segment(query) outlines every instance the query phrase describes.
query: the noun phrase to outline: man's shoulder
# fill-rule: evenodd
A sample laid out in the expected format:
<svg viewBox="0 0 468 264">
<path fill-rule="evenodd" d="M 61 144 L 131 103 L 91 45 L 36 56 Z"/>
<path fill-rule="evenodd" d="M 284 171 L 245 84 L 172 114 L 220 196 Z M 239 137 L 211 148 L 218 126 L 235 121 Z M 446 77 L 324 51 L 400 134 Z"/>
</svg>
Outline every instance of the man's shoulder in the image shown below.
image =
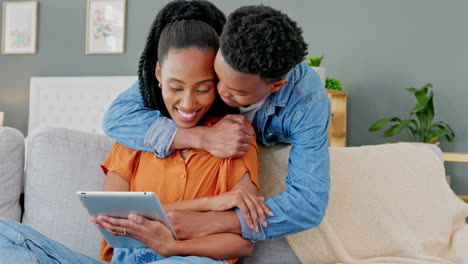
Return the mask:
<svg viewBox="0 0 468 264">
<path fill-rule="evenodd" d="M 143 100 L 141 94 L 140 90 L 139 81 L 137 80 L 127 89 L 121 93 L 120 94 L 118 97 L 118 99 L 123 100 L 133 100 L 137 99 L 141 101 Z"/>
<path fill-rule="evenodd" d="M 275 101 L 280 105 L 284 107 L 291 105 L 297 105 L 297 103 L 302 103 L 306 104 L 325 96 L 326 92 L 317 73 L 310 68 L 304 61 L 295 66 L 286 76 L 288 83 L 282 88 L 280 90 L 276 96 L 277 97 Z"/>
</svg>

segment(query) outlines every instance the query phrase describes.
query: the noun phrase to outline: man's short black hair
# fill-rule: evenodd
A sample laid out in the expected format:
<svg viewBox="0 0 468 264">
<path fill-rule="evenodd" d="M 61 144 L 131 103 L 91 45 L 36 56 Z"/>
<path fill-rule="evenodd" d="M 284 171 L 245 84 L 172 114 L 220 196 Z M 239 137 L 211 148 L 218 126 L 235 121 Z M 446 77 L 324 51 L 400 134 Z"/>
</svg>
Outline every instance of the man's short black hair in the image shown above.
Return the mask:
<svg viewBox="0 0 468 264">
<path fill-rule="evenodd" d="M 221 36 L 220 37 L 220 45 L 222 54 L 227 63 L 233 68 L 240 72 L 259 75 L 266 80 L 274 81 L 283 78 L 292 68 L 303 60 L 307 54 L 307 45 L 304 40 L 302 34 L 302 30 L 295 21 L 291 20 L 288 16 L 279 11 L 267 6 L 260 5 L 258 6 L 246 6 L 239 8 L 229 15 Z"/>
</svg>

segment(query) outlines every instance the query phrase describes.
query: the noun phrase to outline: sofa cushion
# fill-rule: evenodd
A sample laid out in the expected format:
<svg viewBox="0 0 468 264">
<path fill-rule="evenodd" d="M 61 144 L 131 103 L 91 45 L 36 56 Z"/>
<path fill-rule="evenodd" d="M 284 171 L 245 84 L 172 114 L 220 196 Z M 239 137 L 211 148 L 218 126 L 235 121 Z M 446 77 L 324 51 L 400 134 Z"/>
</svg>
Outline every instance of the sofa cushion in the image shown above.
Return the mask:
<svg viewBox="0 0 468 264">
<path fill-rule="evenodd" d="M 22 191 L 22 185 L 24 165 L 24 138 L 21 132 L 13 128 L 7 127 L 0 127 L 0 217 L 8 218 L 19 222 L 21 218 L 21 208 L 19 203 L 19 199 Z"/>
<path fill-rule="evenodd" d="M 426 146 L 405 143 L 345 148 L 330 147 L 331 179 L 330 201 L 325 217 L 320 226 L 286 237 L 301 263 L 452 263 L 468 263 L 468 225 L 464 222 L 468 212 L 468 205 L 464 203 L 452 192 L 445 179 L 444 168 L 437 151 Z M 270 162 L 268 183 L 259 178 L 265 195 L 270 196 L 284 188 L 283 182 L 287 167 L 288 148 L 278 148 L 271 152 L 271 159 L 278 162 Z"/>
<path fill-rule="evenodd" d="M 288 158 L 289 158 L 290 145 L 281 145 L 273 147 L 267 147 L 259 144 L 259 169 L 260 173 L 259 177 L 260 185 L 260 194 L 264 196 L 269 197 L 285 189 L 284 179 L 287 175 Z M 281 264 L 286 263 L 291 264 L 300 263 L 294 252 L 289 245 L 285 238 L 280 238 L 280 239 L 264 241 L 260 241 L 256 243 L 253 254 L 251 256 L 241 259 L 243 264 Z"/>
<path fill-rule="evenodd" d="M 60 128 L 40 128 L 28 138 L 28 156 L 25 183 L 25 212 L 22 222 L 73 249 L 93 257 L 98 258 L 101 236 L 96 227 L 91 224 L 87 213 L 76 196 L 75 191 L 86 191 L 101 190 L 105 178 L 99 164 L 106 158 L 114 142 L 106 136 Z"/>
<path fill-rule="evenodd" d="M 278 239 L 265 241 L 260 241 L 256 242 L 252 255 L 248 257 L 241 259 L 240 263 L 245 264 L 297 264 L 301 263 L 296 256 L 294 252 L 289 245 L 285 238 Z"/>
</svg>

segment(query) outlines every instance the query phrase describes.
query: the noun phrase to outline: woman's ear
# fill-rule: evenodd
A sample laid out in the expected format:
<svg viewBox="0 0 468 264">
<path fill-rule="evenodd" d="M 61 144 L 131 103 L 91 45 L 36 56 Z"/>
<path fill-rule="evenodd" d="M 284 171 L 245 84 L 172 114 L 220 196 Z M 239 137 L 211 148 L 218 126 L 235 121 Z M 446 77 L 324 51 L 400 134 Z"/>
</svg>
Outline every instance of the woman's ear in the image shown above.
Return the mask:
<svg viewBox="0 0 468 264">
<path fill-rule="evenodd" d="M 155 76 L 159 83 L 161 83 L 161 71 L 159 61 L 158 61 L 156 65 L 155 72 Z"/>
</svg>

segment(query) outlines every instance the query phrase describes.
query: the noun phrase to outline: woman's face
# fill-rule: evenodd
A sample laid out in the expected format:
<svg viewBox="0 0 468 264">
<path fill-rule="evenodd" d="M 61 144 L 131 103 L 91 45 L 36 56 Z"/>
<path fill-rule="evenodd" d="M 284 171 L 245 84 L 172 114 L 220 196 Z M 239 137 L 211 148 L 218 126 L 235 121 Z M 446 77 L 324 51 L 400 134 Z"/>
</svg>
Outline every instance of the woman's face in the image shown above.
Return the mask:
<svg viewBox="0 0 468 264">
<path fill-rule="evenodd" d="M 212 49 L 203 49 L 195 47 L 180 49 L 169 49 L 168 53 L 165 58 L 161 66 L 158 61 L 156 68 L 156 77 L 161 84 L 162 96 L 166 107 L 171 117 L 180 128 L 190 128 L 196 126 L 210 108 L 216 96 L 216 92 L 217 79 L 213 65 L 216 51 Z"/>
</svg>

